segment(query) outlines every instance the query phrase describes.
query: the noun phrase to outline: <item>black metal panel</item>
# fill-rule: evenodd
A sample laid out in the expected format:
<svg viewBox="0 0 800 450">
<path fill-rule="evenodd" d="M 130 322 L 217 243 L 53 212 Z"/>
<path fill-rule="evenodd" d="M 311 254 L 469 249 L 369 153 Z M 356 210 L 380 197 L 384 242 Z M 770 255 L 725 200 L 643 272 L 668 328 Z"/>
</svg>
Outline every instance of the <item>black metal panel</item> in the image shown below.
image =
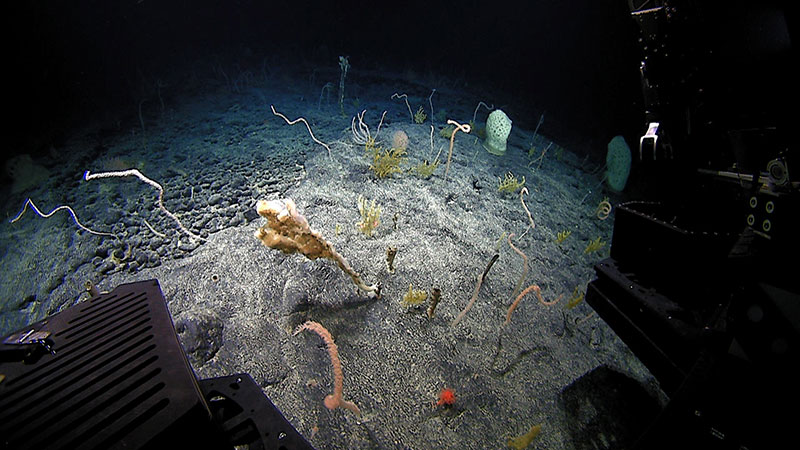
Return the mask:
<svg viewBox="0 0 800 450">
<path fill-rule="evenodd" d="M 717 214 L 709 212 L 713 206 L 700 204 L 689 207 L 676 207 L 656 202 L 633 201 L 617 205 L 610 255 L 617 263 L 621 271 L 635 273 L 638 284 L 653 287 L 676 303 L 692 308 L 700 308 L 714 302 L 718 289 L 728 275 L 728 254 L 743 226 L 733 231 L 729 225 L 724 227 L 716 222 L 723 219 Z"/>
<path fill-rule="evenodd" d="M 163 439 L 183 434 L 182 426 L 191 426 L 190 436 L 203 434 L 211 418 L 196 380 L 177 339 L 166 304 L 157 281 L 149 280 L 119 286 L 113 291 L 90 299 L 4 338 L 0 350 L 8 355 L 0 360 L 0 372 L 5 376 L 0 385 L 0 434 L 3 448 L 26 449 L 48 449 L 71 448 L 81 449 L 140 448 L 157 445 Z M 14 354 L 19 339 L 31 331 L 38 333 L 55 353 L 38 352 L 29 345 L 26 360 L 9 362 L 8 354 Z"/>
<path fill-rule="evenodd" d="M 615 260 L 609 258 L 598 263 L 595 267 L 597 279 L 588 284 L 586 300 L 611 327 L 660 381 L 665 391 L 672 392 L 680 385 L 696 358 L 701 347 L 701 336 L 702 325 L 694 322 L 695 317 L 670 299 L 637 283 L 631 274 L 622 273 Z"/>
<path fill-rule="evenodd" d="M 313 448 L 305 439 L 285 418 L 280 411 L 263 393 L 261 389 L 248 374 L 238 374 L 224 377 L 200 380 L 200 385 L 214 417 L 214 421 L 221 426 L 227 443 L 252 450 L 273 449 L 296 450 L 313 450 Z"/>
</svg>

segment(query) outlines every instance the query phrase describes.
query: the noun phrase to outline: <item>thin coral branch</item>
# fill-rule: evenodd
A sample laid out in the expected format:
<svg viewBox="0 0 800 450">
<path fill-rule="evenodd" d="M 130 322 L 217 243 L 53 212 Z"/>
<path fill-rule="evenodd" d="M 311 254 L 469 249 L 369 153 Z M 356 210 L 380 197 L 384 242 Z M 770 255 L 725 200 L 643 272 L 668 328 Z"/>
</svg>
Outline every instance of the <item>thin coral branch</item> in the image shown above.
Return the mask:
<svg viewBox="0 0 800 450">
<path fill-rule="evenodd" d="M 315 142 L 325 147 L 329 154 L 332 160 L 332 155 L 330 147 L 326 144 L 316 138 L 311 129 L 308 123 L 305 118 L 301 117 L 292 121 L 291 121 L 284 115 L 276 111 L 273 105 L 270 105 L 273 114 L 282 118 L 290 125 L 294 125 L 298 122 L 302 122 L 305 124 L 312 139 Z"/>
<path fill-rule="evenodd" d="M 529 231 L 535 229 L 535 224 L 533 220 L 530 212 L 524 201 L 524 197 L 523 196 L 529 192 L 527 188 L 528 187 L 524 187 L 520 192 L 520 201 L 527 215 L 529 220 L 530 226 L 520 237 L 522 238 Z"/>
<path fill-rule="evenodd" d="M 95 231 L 83 225 L 78 219 L 75 212 L 70 206 L 64 205 L 59 206 L 53 209 L 48 213 L 42 213 L 29 197 L 24 204 L 21 210 L 14 218 L 10 220 L 10 223 L 14 223 L 20 219 L 27 209 L 28 205 L 38 215 L 43 218 L 49 218 L 57 212 L 61 210 L 67 210 L 72 217 L 75 224 L 81 229 L 91 234 L 102 236 L 116 237 L 116 235 L 110 233 Z"/>
<path fill-rule="evenodd" d="M 394 93 L 390 98 L 390 99 L 394 99 L 396 98 L 400 99 L 404 99 L 411 117 L 412 123 L 414 119 L 414 117 L 410 105 L 408 101 L 408 97 L 407 94 L 402 94 Z"/>
<path fill-rule="evenodd" d="M 453 120 L 448 120 L 447 124 L 453 125 L 456 127 L 450 137 L 450 141 L 449 152 L 444 177 L 446 181 L 448 175 L 451 160 L 454 143 L 454 139 L 456 132 L 460 130 L 465 133 L 469 133 L 471 131 L 471 127 L 468 123 L 463 125 Z"/>
<path fill-rule="evenodd" d="M 503 326 L 507 325 L 510 321 L 512 313 L 516 309 L 520 302 L 522 298 L 526 296 L 529 292 L 535 292 L 540 303 L 545 306 L 550 306 L 554 305 L 560 301 L 563 296 L 563 294 L 553 301 L 549 302 L 545 301 L 541 295 L 539 286 L 534 284 L 528 287 L 520 293 L 512 304 L 508 309 L 506 319 Z"/>
<path fill-rule="evenodd" d="M 518 281 L 512 294 L 512 297 L 515 297 L 519 291 L 527 275 L 529 270 L 528 263 L 528 257 L 520 250 L 515 246 L 513 244 L 511 240 L 515 234 L 511 232 L 507 238 L 508 244 L 514 252 L 516 252 L 519 256 L 523 258 L 524 262 L 523 267 L 523 271 Z"/>
<path fill-rule="evenodd" d="M 493 265 L 499 257 L 499 253 L 495 253 L 482 274 L 478 279 L 473 295 L 467 305 L 459 314 L 456 318 L 451 324 L 451 326 L 456 326 L 460 322 L 476 301 L 482 284 L 489 271 Z"/>
<path fill-rule="evenodd" d="M 368 127 L 363 121 L 363 117 L 366 112 L 366 109 L 359 114 L 357 113 L 353 118 L 351 122 L 351 129 L 353 136 L 353 140 L 356 144 L 361 145 L 365 145 L 373 140 L 370 131 Z M 356 119 L 358 122 L 356 125 Z"/>
<path fill-rule="evenodd" d="M 351 130 L 354 142 L 359 145 L 366 145 L 372 142 L 373 143 L 376 141 L 385 117 L 387 111 L 384 111 L 379 122 L 375 136 L 372 136 L 368 126 L 363 120 L 366 110 L 365 108 L 361 113 L 354 116 L 351 122 Z"/>
<path fill-rule="evenodd" d="M 178 217 L 173 214 L 164 206 L 163 199 L 164 189 L 160 184 L 153 180 L 146 177 L 138 169 L 128 169 L 130 170 L 106 172 L 91 174 L 90 171 L 86 171 L 84 175 L 84 180 L 89 181 L 95 179 L 134 176 L 149 185 L 155 188 L 159 191 L 158 196 L 158 206 L 166 215 L 175 221 L 180 229 L 191 237 L 205 242 L 206 239 L 189 231 L 181 222 Z"/>
<path fill-rule="evenodd" d="M 358 415 L 360 415 L 360 410 L 354 403 L 343 399 L 343 374 L 340 360 L 338 356 L 338 348 L 328 330 L 318 322 L 311 321 L 307 321 L 295 329 L 294 335 L 296 335 L 304 330 L 309 330 L 314 332 L 322 338 L 326 345 L 331 360 L 334 377 L 334 392 L 324 398 L 324 403 L 327 408 L 332 410 L 341 407 L 348 409 Z"/>
</svg>

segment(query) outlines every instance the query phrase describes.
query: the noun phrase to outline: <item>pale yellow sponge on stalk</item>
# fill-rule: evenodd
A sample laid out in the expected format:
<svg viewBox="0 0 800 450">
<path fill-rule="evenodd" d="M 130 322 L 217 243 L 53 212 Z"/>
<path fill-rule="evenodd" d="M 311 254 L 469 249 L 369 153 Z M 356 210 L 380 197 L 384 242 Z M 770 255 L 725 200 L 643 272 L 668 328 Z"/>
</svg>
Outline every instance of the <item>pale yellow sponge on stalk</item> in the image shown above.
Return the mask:
<svg viewBox="0 0 800 450">
<path fill-rule="evenodd" d="M 335 261 L 342 270 L 349 275 L 358 288 L 366 292 L 371 297 L 380 297 L 380 285 L 366 285 L 342 256 L 336 252 L 332 245 L 323 238 L 321 234 L 311 229 L 305 217 L 298 212 L 295 203 L 291 198 L 278 200 L 262 200 L 258 202 L 256 208 L 259 215 L 267 219 L 267 223 L 256 230 L 255 236 L 267 246 L 289 254 L 300 253 L 312 260 L 319 258 L 325 258 Z"/>
</svg>

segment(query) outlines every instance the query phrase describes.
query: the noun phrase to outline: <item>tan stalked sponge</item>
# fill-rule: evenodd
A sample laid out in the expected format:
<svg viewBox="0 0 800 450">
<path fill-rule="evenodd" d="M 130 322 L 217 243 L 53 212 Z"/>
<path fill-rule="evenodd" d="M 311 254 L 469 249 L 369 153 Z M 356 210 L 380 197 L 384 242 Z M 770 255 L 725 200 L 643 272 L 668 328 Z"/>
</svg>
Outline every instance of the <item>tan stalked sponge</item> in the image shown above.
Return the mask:
<svg viewBox="0 0 800 450">
<path fill-rule="evenodd" d="M 255 236 L 267 246 L 289 254 L 300 253 L 312 260 L 319 258 L 325 258 L 335 261 L 342 270 L 347 273 L 358 287 L 372 297 L 380 297 L 380 285 L 366 285 L 360 278 L 359 274 L 353 270 L 344 258 L 317 232 L 311 229 L 306 218 L 298 212 L 295 203 L 291 198 L 278 200 L 260 200 L 257 204 L 256 208 L 259 215 L 267 219 L 267 223 L 261 227 L 255 232 Z"/>
</svg>

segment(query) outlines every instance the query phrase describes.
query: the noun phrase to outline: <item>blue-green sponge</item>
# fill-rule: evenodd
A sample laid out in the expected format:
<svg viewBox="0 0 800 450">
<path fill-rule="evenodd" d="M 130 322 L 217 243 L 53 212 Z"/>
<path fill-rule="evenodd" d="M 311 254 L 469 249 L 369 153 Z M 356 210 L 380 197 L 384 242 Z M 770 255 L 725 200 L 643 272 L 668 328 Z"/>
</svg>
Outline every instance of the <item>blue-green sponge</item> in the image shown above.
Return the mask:
<svg viewBox="0 0 800 450">
<path fill-rule="evenodd" d="M 620 192 L 625 188 L 630 172 L 631 160 L 632 158 L 630 149 L 622 136 L 616 136 L 608 143 L 608 151 L 606 159 L 606 168 L 605 177 L 609 188 L 616 192 Z"/>
</svg>

